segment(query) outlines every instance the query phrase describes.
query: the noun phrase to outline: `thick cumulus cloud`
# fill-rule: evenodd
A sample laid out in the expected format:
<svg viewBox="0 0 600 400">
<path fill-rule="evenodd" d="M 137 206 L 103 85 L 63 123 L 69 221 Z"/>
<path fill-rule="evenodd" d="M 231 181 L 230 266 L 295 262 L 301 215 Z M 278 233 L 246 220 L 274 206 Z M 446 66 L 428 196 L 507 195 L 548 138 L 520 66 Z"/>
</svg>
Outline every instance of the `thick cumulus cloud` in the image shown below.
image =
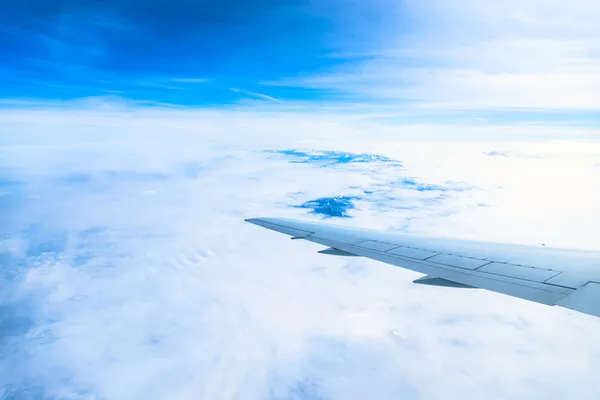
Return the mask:
<svg viewBox="0 0 600 400">
<path fill-rule="evenodd" d="M 595 142 L 427 142 L 395 131 L 391 142 L 386 127 L 370 127 L 368 141 L 342 120 L 324 121 L 315 115 L 259 116 L 248 113 L 152 111 L 153 119 L 142 112 L 14 111 L 0 115 L 7 130 L 0 148 L 1 281 L 0 398 L 96 399 L 175 398 L 232 399 L 409 399 L 464 398 L 465 392 L 474 398 L 597 398 L 600 390 L 595 374 L 600 348 L 594 338 L 600 327 L 597 318 L 484 292 L 422 287 L 411 283 L 419 275 L 368 260 L 318 255 L 319 246 L 285 237 L 243 222 L 246 217 L 277 216 L 320 220 L 321 216 L 297 205 L 329 198 L 352 198 L 351 218 L 336 218 L 336 223 L 409 232 L 576 247 L 598 247 L 599 147 Z M 515 157 L 488 157 L 489 152 L 503 152 Z"/>
</svg>

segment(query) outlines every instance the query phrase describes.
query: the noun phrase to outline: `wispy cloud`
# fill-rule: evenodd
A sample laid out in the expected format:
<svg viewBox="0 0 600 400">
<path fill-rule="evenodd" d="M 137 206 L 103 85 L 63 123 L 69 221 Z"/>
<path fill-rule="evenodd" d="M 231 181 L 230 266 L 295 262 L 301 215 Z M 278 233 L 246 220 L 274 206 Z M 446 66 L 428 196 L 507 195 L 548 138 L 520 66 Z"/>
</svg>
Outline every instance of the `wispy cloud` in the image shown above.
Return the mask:
<svg viewBox="0 0 600 400">
<path fill-rule="evenodd" d="M 402 17 L 413 21 L 414 29 L 409 30 L 399 23 L 395 42 L 366 52 L 339 54 L 346 62 L 329 72 L 267 83 L 275 85 L 288 85 L 335 91 L 346 94 L 349 99 L 360 98 L 374 101 L 396 101 L 404 108 L 427 109 L 434 113 L 446 110 L 597 110 L 600 106 L 600 46 L 600 35 L 597 4 L 588 0 L 569 2 L 508 1 L 488 9 L 472 1 L 459 1 L 450 6 L 438 1 L 427 1 L 408 4 Z"/>
<path fill-rule="evenodd" d="M 282 102 L 280 100 L 274 97 L 261 93 L 253 92 L 238 88 L 231 88 L 230 90 L 233 92 L 242 94 L 260 99 L 278 103 Z"/>
</svg>

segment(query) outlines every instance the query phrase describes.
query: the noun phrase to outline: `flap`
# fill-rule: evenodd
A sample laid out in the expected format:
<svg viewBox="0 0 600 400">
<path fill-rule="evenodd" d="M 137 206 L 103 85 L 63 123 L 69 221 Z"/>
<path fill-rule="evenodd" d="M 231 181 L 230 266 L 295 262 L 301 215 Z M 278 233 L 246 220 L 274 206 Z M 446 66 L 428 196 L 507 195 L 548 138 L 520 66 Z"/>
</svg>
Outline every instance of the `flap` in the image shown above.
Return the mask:
<svg viewBox="0 0 600 400">
<path fill-rule="evenodd" d="M 463 284 L 438 277 L 433 277 L 428 275 L 413 281 L 413 283 L 427 285 L 444 287 L 461 288 L 475 288 L 475 287 Z"/>
</svg>

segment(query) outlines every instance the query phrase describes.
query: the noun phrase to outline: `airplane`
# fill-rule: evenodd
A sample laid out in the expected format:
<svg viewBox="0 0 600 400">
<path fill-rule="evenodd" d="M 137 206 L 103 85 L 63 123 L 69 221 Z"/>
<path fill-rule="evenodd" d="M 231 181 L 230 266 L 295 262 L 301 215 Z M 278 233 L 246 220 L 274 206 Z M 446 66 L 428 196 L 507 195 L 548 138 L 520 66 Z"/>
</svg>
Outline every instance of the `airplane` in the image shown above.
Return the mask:
<svg viewBox="0 0 600 400">
<path fill-rule="evenodd" d="M 282 218 L 249 218 L 244 221 L 291 236 L 295 240 L 306 240 L 328 247 L 318 252 L 327 255 L 352 257 L 360 256 L 425 274 L 413 282 L 417 284 L 464 289 L 479 288 L 551 306 L 559 306 L 594 316 L 600 317 L 600 252 L 594 251 L 560 249 L 542 245 L 538 246 L 481 242 L 467 240 L 413 236 L 391 232 Z"/>
</svg>

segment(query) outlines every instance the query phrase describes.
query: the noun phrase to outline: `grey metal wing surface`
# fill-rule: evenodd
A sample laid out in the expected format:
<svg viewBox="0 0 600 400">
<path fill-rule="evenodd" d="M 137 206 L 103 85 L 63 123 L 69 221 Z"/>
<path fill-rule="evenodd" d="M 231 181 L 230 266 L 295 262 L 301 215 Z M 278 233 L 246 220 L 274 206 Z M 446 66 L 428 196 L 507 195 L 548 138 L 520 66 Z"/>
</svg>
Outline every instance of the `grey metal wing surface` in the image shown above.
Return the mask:
<svg viewBox="0 0 600 400">
<path fill-rule="evenodd" d="M 459 288 L 480 288 L 552 306 L 556 305 L 600 317 L 600 252 L 592 251 L 559 249 L 541 246 L 532 246 L 404 235 L 390 232 L 281 218 L 250 218 L 245 221 L 291 236 L 295 239 L 301 239 L 328 247 L 319 253 L 340 256 L 360 256 L 426 274 L 414 283 Z"/>
</svg>

